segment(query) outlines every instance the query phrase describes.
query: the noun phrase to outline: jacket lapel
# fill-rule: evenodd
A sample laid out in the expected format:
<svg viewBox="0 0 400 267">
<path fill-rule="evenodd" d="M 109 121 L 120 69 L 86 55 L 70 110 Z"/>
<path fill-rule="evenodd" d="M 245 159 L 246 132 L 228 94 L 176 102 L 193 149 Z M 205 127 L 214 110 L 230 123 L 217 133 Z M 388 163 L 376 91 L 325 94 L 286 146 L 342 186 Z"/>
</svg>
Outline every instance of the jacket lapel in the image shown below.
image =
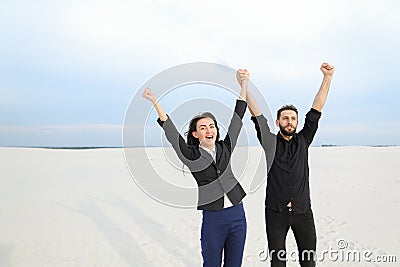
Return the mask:
<svg viewBox="0 0 400 267">
<path fill-rule="evenodd" d="M 215 144 L 216 148 L 216 161 L 218 164 L 220 160 L 222 155 L 222 146 L 218 143 Z"/>
</svg>

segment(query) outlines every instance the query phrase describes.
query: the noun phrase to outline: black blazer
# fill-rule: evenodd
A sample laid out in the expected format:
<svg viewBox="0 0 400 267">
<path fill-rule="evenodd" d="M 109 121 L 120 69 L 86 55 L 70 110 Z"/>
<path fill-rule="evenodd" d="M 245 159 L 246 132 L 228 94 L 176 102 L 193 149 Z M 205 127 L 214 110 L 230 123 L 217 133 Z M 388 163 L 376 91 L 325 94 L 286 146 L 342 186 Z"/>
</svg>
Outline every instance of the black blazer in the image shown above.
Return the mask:
<svg viewBox="0 0 400 267">
<path fill-rule="evenodd" d="M 189 168 L 197 183 L 199 192 L 198 197 L 198 205 L 197 209 L 202 210 L 221 210 L 224 206 L 224 201 L 223 197 L 225 193 L 234 206 L 239 204 L 246 194 L 234 175 L 231 168 L 230 161 L 231 155 L 236 144 L 242 125 L 242 119 L 246 110 L 247 102 L 237 99 L 234 113 L 229 126 L 227 134 L 224 140 L 216 141 L 216 162 L 214 162 L 212 156 L 206 151 L 199 146 L 187 145 L 185 141 L 178 131 L 169 117 L 166 121 L 157 120 L 165 132 L 167 139 L 172 145 L 180 160 Z"/>
</svg>

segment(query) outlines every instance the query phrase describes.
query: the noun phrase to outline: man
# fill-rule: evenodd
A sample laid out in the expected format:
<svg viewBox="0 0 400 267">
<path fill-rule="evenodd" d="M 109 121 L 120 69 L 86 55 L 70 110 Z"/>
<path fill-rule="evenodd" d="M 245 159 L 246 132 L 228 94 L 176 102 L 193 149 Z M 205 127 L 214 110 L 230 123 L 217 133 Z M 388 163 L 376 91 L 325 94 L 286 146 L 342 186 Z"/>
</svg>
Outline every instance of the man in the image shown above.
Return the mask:
<svg viewBox="0 0 400 267">
<path fill-rule="evenodd" d="M 258 138 L 265 152 L 267 160 L 268 172 L 265 208 L 266 226 L 268 246 L 272 267 L 286 266 L 286 250 L 285 243 L 288 230 L 291 228 L 294 234 L 299 253 L 300 266 L 315 266 L 316 234 L 313 213 L 311 208 L 309 184 L 308 149 L 317 130 L 322 108 L 326 101 L 335 66 L 323 62 L 320 68 L 324 76 L 321 86 L 315 97 L 311 110 L 307 113 L 303 129 L 296 133 L 298 122 L 298 110 L 290 104 L 278 109 L 276 123 L 279 128 L 279 134 L 271 133 L 266 119 L 260 111 L 256 101 L 249 91 L 247 95 L 247 101 L 257 133 Z M 249 73 L 245 70 L 239 70 L 237 74 L 239 83 L 241 77 L 248 77 Z"/>
</svg>

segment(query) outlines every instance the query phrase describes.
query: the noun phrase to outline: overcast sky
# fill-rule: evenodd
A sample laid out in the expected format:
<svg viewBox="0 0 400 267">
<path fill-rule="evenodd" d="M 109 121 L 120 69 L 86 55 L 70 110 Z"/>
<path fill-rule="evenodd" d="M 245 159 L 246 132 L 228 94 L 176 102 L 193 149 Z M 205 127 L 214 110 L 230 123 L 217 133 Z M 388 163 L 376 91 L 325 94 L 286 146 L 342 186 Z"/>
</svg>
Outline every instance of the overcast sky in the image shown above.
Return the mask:
<svg viewBox="0 0 400 267">
<path fill-rule="evenodd" d="M 319 68 L 324 60 L 335 65 L 336 70 L 314 145 L 330 144 L 339 145 L 399 145 L 400 119 L 398 114 L 399 89 L 400 3 L 396 1 L 343 0 L 339 1 L 160 1 L 84 1 L 41 1 L 1 0 L 0 8 L 0 146 L 121 146 L 125 112 L 133 96 L 144 82 L 161 71 L 177 65 L 193 62 L 212 62 L 226 65 L 234 69 L 246 67 L 251 73 L 251 78 L 265 97 L 273 113 L 284 104 L 293 103 L 299 108 L 301 121 L 309 109 L 322 80 Z M 174 94 L 182 96 L 184 91 L 190 99 L 190 88 L 182 88 Z M 150 136 L 158 136 L 162 131 L 154 126 Z M 245 126 L 252 130 L 251 124 L 246 113 Z M 149 145 L 158 145 L 159 138 L 155 137 Z M 256 145 L 253 134 L 249 143 Z M 188 118 L 197 113 L 196 109 Z"/>
</svg>

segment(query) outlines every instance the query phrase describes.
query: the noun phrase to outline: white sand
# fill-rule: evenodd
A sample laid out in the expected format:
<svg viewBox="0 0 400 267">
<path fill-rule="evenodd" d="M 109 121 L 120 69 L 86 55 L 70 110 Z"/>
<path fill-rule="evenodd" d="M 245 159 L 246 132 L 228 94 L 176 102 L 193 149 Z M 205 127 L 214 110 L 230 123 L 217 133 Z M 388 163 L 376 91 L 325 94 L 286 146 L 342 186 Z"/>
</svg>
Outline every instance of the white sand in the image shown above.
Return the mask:
<svg viewBox="0 0 400 267">
<path fill-rule="evenodd" d="M 131 178 L 124 161 L 123 149 L 67 150 L 59 150 L 16 148 L 0 148 L 0 217 L 0 266 L 180 266 L 201 266 L 200 231 L 201 213 L 194 209 L 179 209 L 159 203 L 141 191 Z M 337 248 L 337 239 L 345 239 L 349 248 L 362 252 L 367 249 L 378 255 L 395 255 L 398 263 L 336 262 L 328 260 L 319 262 L 317 266 L 398 266 L 400 261 L 400 204 L 398 195 L 400 191 L 400 173 L 398 169 L 400 162 L 400 147 L 375 148 L 371 147 L 333 147 L 329 148 L 311 148 L 310 163 L 312 201 L 318 236 L 318 251 Z M 248 229 L 243 266 L 270 266 L 258 259 L 258 252 L 265 248 L 264 204 L 265 184 L 256 193 L 248 195 L 244 201 L 248 224 Z M 153 148 L 153 164 L 167 165 L 159 148 Z M 295 251 L 294 238 L 290 232 L 287 243 L 289 251 Z M 182 173 L 177 170 L 167 170 L 166 175 L 182 177 Z M 251 153 L 262 153 L 259 147 L 250 148 Z M 235 156 L 239 161 L 242 154 L 236 152 Z M 299 266 L 294 262 L 289 262 L 287 266 Z M 139 172 L 147 173 L 145 169 Z"/>
</svg>

